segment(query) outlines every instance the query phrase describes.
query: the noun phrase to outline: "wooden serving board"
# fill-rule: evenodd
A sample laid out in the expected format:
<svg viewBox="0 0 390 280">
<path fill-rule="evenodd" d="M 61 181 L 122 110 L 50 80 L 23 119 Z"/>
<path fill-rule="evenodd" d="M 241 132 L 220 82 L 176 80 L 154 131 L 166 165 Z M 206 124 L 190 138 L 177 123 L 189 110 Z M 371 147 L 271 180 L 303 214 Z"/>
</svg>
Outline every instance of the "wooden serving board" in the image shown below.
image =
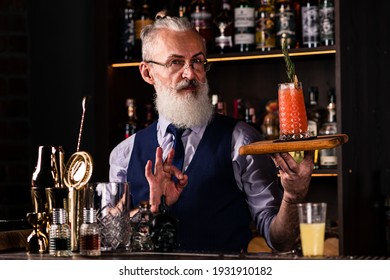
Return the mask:
<svg viewBox="0 0 390 280">
<path fill-rule="evenodd" d="M 304 140 L 280 141 L 276 140 L 267 140 L 255 142 L 247 145 L 241 146 L 239 151 L 240 155 L 261 154 L 267 154 L 284 152 L 303 151 L 325 149 L 333 148 L 343 144 L 347 143 L 349 139 L 348 135 L 344 134 L 337 134 L 331 135 L 318 136 L 315 138 Z"/>
</svg>

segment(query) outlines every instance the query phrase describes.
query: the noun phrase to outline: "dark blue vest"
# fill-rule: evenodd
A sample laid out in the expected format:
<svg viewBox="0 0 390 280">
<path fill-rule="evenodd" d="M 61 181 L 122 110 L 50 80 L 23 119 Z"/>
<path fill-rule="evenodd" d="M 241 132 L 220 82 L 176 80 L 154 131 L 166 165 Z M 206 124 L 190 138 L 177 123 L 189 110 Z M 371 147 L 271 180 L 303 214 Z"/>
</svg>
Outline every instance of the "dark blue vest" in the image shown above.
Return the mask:
<svg viewBox="0 0 390 280">
<path fill-rule="evenodd" d="M 177 241 L 180 245 L 179 250 L 192 251 L 216 251 L 235 252 L 245 250 L 251 238 L 251 233 L 249 226 L 251 219 L 244 193 L 239 190 L 234 177 L 231 156 L 232 133 L 236 123 L 234 119 L 217 114 L 208 126 L 192 160 L 185 173 L 188 175 L 189 181 L 177 202 L 170 207 L 170 214 L 179 220 Z M 144 170 L 147 160 L 151 159 L 154 167 L 155 151 L 158 145 L 157 141 L 156 122 L 145 129 L 137 132 L 128 170 L 128 180 L 131 185 L 134 205 L 138 205 L 141 200 L 149 200 L 149 187 L 144 174 Z"/>
</svg>

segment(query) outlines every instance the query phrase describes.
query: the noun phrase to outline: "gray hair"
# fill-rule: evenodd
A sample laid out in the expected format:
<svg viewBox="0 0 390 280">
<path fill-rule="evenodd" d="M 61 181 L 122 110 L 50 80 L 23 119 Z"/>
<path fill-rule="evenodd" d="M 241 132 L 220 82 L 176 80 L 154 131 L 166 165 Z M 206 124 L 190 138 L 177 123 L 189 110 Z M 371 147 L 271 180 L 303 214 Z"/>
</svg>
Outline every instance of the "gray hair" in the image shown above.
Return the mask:
<svg viewBox="0 0 390 280">
<path fill-rule="evenodd" d="M 148 25 L 143 28 L 140 35 L 142 42 L 142 57 L 144 61 L 151 60 L 151 50 L 155 48 L 155 40 L 157 39 L 158 31 L 161 29 L 168 29 L 174 31 L 182 32 L 191 30 L 197 32 L 196 30 L 188 19 L 184 17 L 176 17 L 164 16 L 162 17 L 157 17 L 153 24 Z M 201 37 L 199 33 L 200 39 Z"/>
</svg>

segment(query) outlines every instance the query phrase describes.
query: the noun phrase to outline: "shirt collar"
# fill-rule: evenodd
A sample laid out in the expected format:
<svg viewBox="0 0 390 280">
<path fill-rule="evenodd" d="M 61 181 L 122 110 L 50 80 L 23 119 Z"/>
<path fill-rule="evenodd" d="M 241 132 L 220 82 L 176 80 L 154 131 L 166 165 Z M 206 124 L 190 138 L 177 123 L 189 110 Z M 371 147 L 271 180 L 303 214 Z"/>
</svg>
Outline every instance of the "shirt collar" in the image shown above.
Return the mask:
<svg viewBox="0 0 390 280">
<path fill-rule="evenodd" d="M 157 126 L 157 130 L 161 132 L 163 134 L 161 135 L 166 135 L 167 128 L 171 122 L 162 116 L 160 116 L 158 122 Z M 202 126 L 195 126 L 190 128 L 190 130 L 196 133 L 199 133 L 206 125 Z M 188 128 L 183 134 L 184 135 L 188 134 L 189 132 Z"/>
</svg>

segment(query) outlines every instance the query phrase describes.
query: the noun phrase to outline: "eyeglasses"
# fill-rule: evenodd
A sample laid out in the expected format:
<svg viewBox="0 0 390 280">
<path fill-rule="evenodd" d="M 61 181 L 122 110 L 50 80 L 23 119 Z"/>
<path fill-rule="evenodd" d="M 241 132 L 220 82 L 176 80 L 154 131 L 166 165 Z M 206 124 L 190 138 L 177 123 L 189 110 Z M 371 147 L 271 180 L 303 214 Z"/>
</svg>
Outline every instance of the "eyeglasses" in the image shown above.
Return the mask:
<svg viewBox="0 0 390 280">
<path fill-rule="evenodd" d="M 153 61 L 145 61 L 148 63 L 152 63 L 157 65 L 166 67 L 171 73 L 176 73 L 183 69 L 187 69 L 185 68 L 190 67 L 195 71 L 200 72 L 206 72 L 210 70 L 210 68 L 211 64 L 206 60 L 198 59 L 200 58 L 194 58 L 196 59 L 191 59 L 188 64 L 185 60 L 179 59 L 170 60 L 166 64 Z"/>
</svg>

